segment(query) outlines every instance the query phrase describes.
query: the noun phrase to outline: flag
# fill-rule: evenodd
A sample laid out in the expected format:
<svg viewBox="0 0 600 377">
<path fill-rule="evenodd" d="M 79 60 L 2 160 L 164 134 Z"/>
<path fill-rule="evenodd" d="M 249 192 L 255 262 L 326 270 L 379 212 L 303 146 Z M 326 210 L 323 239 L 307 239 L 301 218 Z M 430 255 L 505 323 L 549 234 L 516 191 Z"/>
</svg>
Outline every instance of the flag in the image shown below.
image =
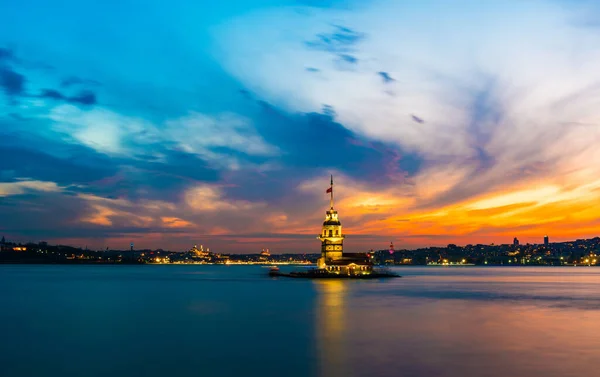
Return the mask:
<svg viewBox="0 0 600 377">
<path fill-rule="evenodd" d="M 331 193 L 332 191 L 332 187 L 331 187 L 327 189 L 326 192 L 327 193 Z"/>
</svg>

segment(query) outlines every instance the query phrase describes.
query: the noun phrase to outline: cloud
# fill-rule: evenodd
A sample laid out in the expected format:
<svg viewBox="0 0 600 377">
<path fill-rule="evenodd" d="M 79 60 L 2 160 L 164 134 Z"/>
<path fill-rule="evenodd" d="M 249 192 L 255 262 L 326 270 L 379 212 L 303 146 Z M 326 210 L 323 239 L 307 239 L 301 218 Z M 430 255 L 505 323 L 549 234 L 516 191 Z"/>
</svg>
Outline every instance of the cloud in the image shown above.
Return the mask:
<svg viewBox="0 0 600 377">
<path fill-rule="evenodd" d="M 0 65 L 0 85 L 8 96 L 16 96 L 20 95 L 24 93 L 25 77 L 21 74 L 14 71 L 8 67 Z"/>
<path fill-rule="evenodd" d="M 224 198 L 221 188 L 217 186 L 204 184 L 188 189 L 185 195 L 185 200 L 188 206 L 197 211 L 204 212 L 227 211 L 231 212 L 240 211 L 245 211 L 254 210 L 266 206 L 266 203 L 257 203 L 244 200 L 229 200 Z"/>
<path fill-rule="evenodd" d="M 95 94 L 89 91 L 83 91 L 76 95 L 71 97 L 69 97 L 56 90 L 52 89 L 43 89 L 39 96 L 41 98 L 47 98 L 57 100 L 62 100 L 71 103 L 86 105 L 92 105 L 96 103 L 96 98 Z"/>
<path fill-rule="evenodd" d="M 71 105 L 61 105 L 52 109 L 48 117 L 55 122 L 53 129 L 63 134 L 66 140 L 82 144 L 106 154 L 134 158 L 145 153 L 146 148 L 152 144 L 175 151 L 180 151 L 197 156 L 213 166 L 238 170 L 248 157 L 271 157 L 279 154 L 279 149 L 266 143 L 253 127 L 249 119 L 228 113 L 218 115 L 213 117 L 203 114 L 193 112 L 186 116 L 168 120 L 161 124 L 156 125 L 141 118 L 125 116 L 104 108 L 97 108 L 90 110 L 84 110 Z"/>
<path fill-rule="evenodd" d="M 338 55 L 341 61 L 342 62 L 352 64 L 356 64 L 358 63 L 358 59 L 354 56 L 349 54 L 342 54 Z"/>
<path fill-rule="evenodd" d="M 420 124 L 423 124 L 424 122 L 425 121 L 421 118 L 414 115 L 411 115 L 412 120 Z"/>
<path fill-rule="evenodd" d="M 163 221 L 163 226 L 167 227 L 168 228 L 184 228 L 192 226 L 193 225 L 189 222 L 176 217 L 161 217 L 162 223 Z"/>
<path fill-rule="evenodd" d="M 40 98 L 48 98 L 52 99 L 63 100 L 66 98 L 63 94 L 56 90 L 52 89 L 43 89 L 41 93 L 39 95 Z"/>
<path fill-rule="evenodd" d="M 43 181 L 29 180 L 23 179 L 18 181 L 12 182 L 0 182 L 0 197 L 4 197 L 24 194 L 38 191 L 39 192 L 57 192 L 62 189 L 54 182 Z"/>
<path fill-rule="evenodd" d="M 383 79 L 384 83 L 390 83 L 396 81 L 386 72 L 381 71 L 376 73 Z"/>
<path fill-rule="evenodd" d="M 193 112 L 187 116 L 167 121 L 165 125 L 164 138 L 175 143 L 180 150 L 197 155 L 206 160 L 216 164 L 223 162 L 231 168 L 235 168 L 239 164 L 236 158 L 230 154 L 220 152 L 220 150 L 227 150 L 244 154 L 250 156 L 267 157 L 279 154 L 279 150 L 275 147 L 266 143 L 251 124 L 250 120 L 235 114 L 226 113 L 213 117 Z"/>
<path fill-rule="evenodd" d="M 151 134 L 153 127 L 150 123 L 141 119 L 123 116 L 106 109 L 98 108 L 88 111 L 83 110 L 73 105 L 61 105 L 52 109 L 48 118 L 55 122 L 53 129 L 63 134 L 66 140 L 85 145 L 99 152 L 111 155 L 130 155 L 134 153 L 135 145 L 129 145 L 130 140 L 133 144 L 149 140 L 154 140 Z"/>
<path fill-rule="evenodd" d="M 539 233 L 593 234 L 600 191 L 592 184 L 600 172 L 599 129 L 600 35 L 590 22 L 591 12 L 579 3 L 566 6 L 553 1 L 447 2 L 434 0 L 425 5 L 394 1 L 356 2 L 311 1 L 308 7 L 297 7 L 231 11 L 238 17 L 224 20 L 190 18 L 182 14 L 159 11 L 160 17 L 125 23 L 133 30 L 144 30 L 172 15 L 177 18 L 160 37 L 108 29 L 102 23 L 88 25 L 116 35 L 112 43 L 52 43 L 57 38 L 68 41 L 80 18 L 70 17 L 64 34 L 27 34 L 27 24 L 13 24 L 11 34 L 49 47 L 36 52 L 39 59 L 58 67 L 51 71 L 16 59 L 12 50 L 1 49 L 2 89 L 14 103 L 8 116 L 0 117 L 0 178 L 7 182 L 0 206 L 11 223 L 2 227 L 22 236 L 85 239 L 128 246 L 130 238 L 153 247 L 189 247 L 192 240 L 208 239 L 228 251 L 254 251 L 273 244 L 296 250 L 319 250 L 313 235 L 318 232 L 329 199 L 324 193 L 330 171 L 336 175 L 336 205 L 350 235 L 347 246 L 361 250 L 376 246 L 380 237 L 406 239 L 406 246 L 447 243 L 500 241 L 518 231 L 527 239 Z M 43 190 L 16 184 L 18 176 L 30 181 L 55 183 Z M 177 42 L 164 49 L 154 40 L 175 35 Z M 140 65 L 140 50 L 149 58 Z M 209 29 L 216 41 L 205 40 Z M 93 71 L 98 82 L 86 78 Z"/>
<path fill-rule="evenodd" d="M 301 114 L 288 114 L 270 105 L 264 105 L 261 114 L 256 119 L 260 132 L 270 144 L 278 146 L 284 153 L 277 159 L 286 166 L 298 170 L 298 174 L 277 173 L 285 176 L 287 180 L 304 173 L 299 169 L 336 169 L 354 178 L 372 182 L 382 183 L 393 175 L 397 177 L 406 174 L 414 174 L 422 164 L 420 156 L 405 151 L 391 143 L 373 142 L 353 132 L 337 121 L 337 111 L 331 106 L 322 104 L 320 112 Z M 273 187 L 281 185 L 274 183 Z"/>
<path fill-rule="evenodd" d="M 67 98 L 68 101 L 72 103 L 76 103 L 86 105 L 92 105 L 96 103 L 96 96 L 93 92 L 89 91 L 82 91 L 77 94 L 77 95 Z"/>
<path fill-rule="evenodd" d="M 560 180 L 560 174 L 596 166 L 594 175 L 600 173 L 600 161 L 593 149 L 597 139 L 583 136 L 600 132 L 600 93 L 594 83 L 600 82 L 600 56 L 596 52 L 600 35 L 571 21 L 585 11 L 584 7 L 563 8 L 550 1 L 481 3 L 467 13 L 461 8 L 473 5 L 465 1 L 450 9 L 443 1 L 434 1 L 429 8 L 389 0 L 365 4 L 360 12 L 337 9 L 312 9 L 304 13 L 280 8 L 237 18 L 222 26 L 217 38 L 231 47 L 222 55 L 224 67 L 258 96 L 287 112 L 317 113 L 324 102 L 336 109 L 335 121 L 360 137 L 397 145 L 404 152 L 413 153 L 422 159 L 422 177 L 447 176 L 453 179 L 436 185 L 444 187 L 433 195 L 423 187 L 422 205 L 438 206 L 461 201 L 499 189 L 507 190 L 535 179 Z M 403 85 L 392 97 L 385 94 L 372 72 L 383 72 L 378 67 L 387 67 Z M 336 62 L 322 57 L 321 52 L 350 55 L 361 61 L 351 70 L 339 70 Z M 329 30 L 333 22 L 345 25 L 348 31 L 360 30 L 360 37 L 350 32 L 348 38 L 335 36 L 341 29 Z M 319 66 L 327 75 L 326 79 L 301 74 L 307 66 Z M 248 27 L 250 20 L 258 44 L 240 36 Z M 554 172 L 548 176 L 532 167 L 542 163 Z M 564 122 L 576 122 L 587 127 L 567 126 Z M 430 10 L 444 14 L 442 23 Z"/>
<path fill-rule="evenodd" d="M 364 38 L 363 34 L 344 26 L 333 25 L 334 30 L 330 32 L 324 32 L 316 35 L 315 39 L 306 42 L 306 46 L 312 49 L 319 50 L 341 55 L 353 51 L 356 45 Z"/>
</svg>

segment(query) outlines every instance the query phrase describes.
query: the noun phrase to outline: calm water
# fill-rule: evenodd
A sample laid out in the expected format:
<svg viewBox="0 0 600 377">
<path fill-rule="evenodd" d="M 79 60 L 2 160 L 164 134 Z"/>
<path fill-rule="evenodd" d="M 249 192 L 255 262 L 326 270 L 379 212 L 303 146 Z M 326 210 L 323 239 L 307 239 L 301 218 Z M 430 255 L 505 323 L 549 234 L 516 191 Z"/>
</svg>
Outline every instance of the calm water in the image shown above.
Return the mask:
<svg viewBox="0 0 600 377">
<path fill-rule="evenodd" d="M 267 278 L 265 267 L 247 266 L 0 266 L 0 376 L 284 376 L 524 376 L 594 376 L 600 368 L 600 268 L 398 268 L 404 278 L 385 281 L 313 281 Z"/>
</svg>

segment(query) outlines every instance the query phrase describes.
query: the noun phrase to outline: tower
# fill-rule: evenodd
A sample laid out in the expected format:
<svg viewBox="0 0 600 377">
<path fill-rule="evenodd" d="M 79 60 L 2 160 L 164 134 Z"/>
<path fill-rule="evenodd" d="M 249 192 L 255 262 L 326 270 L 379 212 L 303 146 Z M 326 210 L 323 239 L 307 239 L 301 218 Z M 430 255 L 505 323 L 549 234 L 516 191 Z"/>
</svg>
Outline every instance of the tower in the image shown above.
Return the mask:
<svg viewBox="0 0 600 377">
<path fill-rule="evenodd" d="M 389 252 L 391 254 L 393 254 L 395 252 L 393 243 L 394 242 L 390 241 Z"/>
<path fill-rule="evenodd" d="M 546 245 L 546 247 L 549 243 L 549 238 L 546 234 L 544 237 L 544 245 Z"/>
<path fill-rule="evenodd" d="M 342 232 L 342 226 L 337 212 L 334 208 L 333 199 L 333 177 L 331 176 L 330 188 L 325 191 L 330 194 L 330 209 L 326 213 L 326 217 L 322 227 L 322 231 L 318 238 L 321 240 L 321 257 L 319 263 L 321 266 L 325 265 L 328 261 L 341 259 L 343 255 L 343 244 L 344 236 Z"/>
</svg>

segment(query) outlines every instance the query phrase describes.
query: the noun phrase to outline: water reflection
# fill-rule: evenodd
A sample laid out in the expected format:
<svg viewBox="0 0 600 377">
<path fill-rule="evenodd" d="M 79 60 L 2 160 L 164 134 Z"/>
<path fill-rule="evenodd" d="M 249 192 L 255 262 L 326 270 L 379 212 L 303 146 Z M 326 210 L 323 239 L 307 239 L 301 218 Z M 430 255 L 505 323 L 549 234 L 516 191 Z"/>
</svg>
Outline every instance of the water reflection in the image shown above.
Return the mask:
<svg viewBox="0 0 600 377">
<path fill-rule="evenodd" d="M 600 272 L 592 275 L 575 273 L 571 275 L 553 276 L 553 272 L 523 270 L 517 275 L 512 270 L 492 271 L 486 276 L 416 276 L 387 283 L 375 282 L 362 284 L 355 282 L 331 281 L 314 282 L 318 293 L 316 318 L 320 376 L 430 376 L 449 377 L 478 376 L 501 377 L 505 376 L 526 377 L 537 375 L 551 377 L 596 375 L 600 360 L 596 355 L 600 345 L 600 312 L 597 308 L 600 297 Z"/>
<path fill-rule="evenodd" d="M 111 267 L 0 266 L 0 308 L 0 326 L 5 323 L 0 340 L 1 377 L 142 375 L 147 376 L 285 376 L 289 377 L 342 376 L 531 377 L 595 376 L 600 368 L 600 268 L 486 268 L 444 269 L 411 267 L 399 270 L 403 278 L 386 281 L 320 281 L 267 279 L 253 266 L 225 269 L 201 266 Z M 208 276 L 183 272 L 208 272 Z"/>
<path fill-rule="evenodd" d="M 348 369 L 348 360 L 346 360 L 347 353 L 345 349 L 346 337 L 348 332 L 346 326 L 347 321 L 346 316 L 346 307 L 345 303 L 346 299 L 347 289 L 343 281 L 330 280 L 314 281 L 317 292 L 316 329 L 315 338 L 317 342 L 316 350 L 318 354 L 319 376 L 349 376 Z"/>
</svg>

